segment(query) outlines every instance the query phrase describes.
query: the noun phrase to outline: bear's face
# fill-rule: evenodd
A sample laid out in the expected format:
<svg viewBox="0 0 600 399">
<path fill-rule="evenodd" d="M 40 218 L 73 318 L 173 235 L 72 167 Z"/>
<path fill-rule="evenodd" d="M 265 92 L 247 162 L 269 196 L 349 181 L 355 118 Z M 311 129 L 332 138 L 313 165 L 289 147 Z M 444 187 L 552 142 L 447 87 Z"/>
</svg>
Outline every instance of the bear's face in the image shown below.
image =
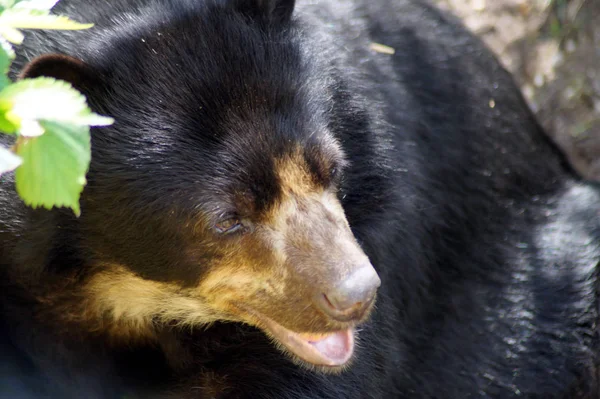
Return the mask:
<svg viewBox="0 0 600 399">
<path fill-rule="evenodd" d="M 351 232 L 337 193 L 346 163 L 342 147 L 329 131 L 330 83 L 304 55 L 302 37 L 291 29 L 254 21 L 234 10 L 216 5 L 212 8 L 203 8 L 194 21 L 174 21 L 134 29 L 105 48 L 102 61 L 90 66 L 64 58 L 45 57 L 29 66 L 29 74 L 62 73 L 85 92 L 95 110 L 115 117 L 116 125 L 93 132 L 92 163 L 82 201 L 82 215 L 79 221 L 82 245 L 94 268 L 84 288 L 86 303 L 84 319 L 101 319 L 112 336 L 153 338 L 164 325 L 204 326 L 216 321 L 235 321 L 257 326 L 295 358 L 314 366 L 335 369 L 347 364 L 353 353 L 355 326 L 366 319 L 373 306 L 380 279 Z"/>
<path fill-rule="evenodd" d="M 93 249 L 101 271 L 91 278 L 86 288 L 98 315 L 109 316 L 113 335 L 120 336 L 152 335 L 157 323 L 199 326 L 220 320 L 243 322 L 259 327 L 290 353 L 302 360 L 316 366 L 337 367 L 347 363 L 353 352 L 354 327 L 367 317 L 373 306 L 379 278 L 353 236 L 336 193 L 339 173 L 343 173 L 343 156 L 334 140 L 325 133 L 321 138 L 322 154 L 295 143 L 295 150 L 276 156 L 261 148 L 261 168 L 251 168 L 257 154 L 250 145 L 231 164 L 238 165 L 248 164 L 216 178 L 219 161 L 214 161 L 214 173 L 207 176 L 204 182 L 178 193 L 182 196 L 198 193 L 197 209 L 187 208 L 184 203 L 164 204 L 166 208 L 154 210 L 142 193 L 122 185 L 123 194 L 116 203 L 103 195 L 96 197 L 94 184 L 103 185 L 90 174 L 90 187 L 85 196 L 85 213 L 81 218 L 88 228 L 89 247 Z M 265 167 L 272 168 L 267 175 L 250 173 Z M 152 185 L 152 179 L 140 178 L 139 183 Z M 274 180 L 264 185 L 258 183 L 270 178 Z M 175 183 L 181 177 L 176 175 L 170 177 Z M 91 204 L 99 200 L 100 209 Z"/>
</svg>

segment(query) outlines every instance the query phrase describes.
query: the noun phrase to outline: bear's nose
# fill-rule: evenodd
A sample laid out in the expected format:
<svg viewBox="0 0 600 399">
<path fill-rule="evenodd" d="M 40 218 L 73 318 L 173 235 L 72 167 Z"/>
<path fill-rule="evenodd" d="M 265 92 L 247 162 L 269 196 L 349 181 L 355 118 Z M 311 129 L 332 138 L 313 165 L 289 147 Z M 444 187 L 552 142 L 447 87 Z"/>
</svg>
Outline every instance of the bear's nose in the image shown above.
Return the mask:
<svg viewBox="0 0 600 399">
<path fill-rule="evenodd" d="M 359 268 L 344 280 L 321 294 L 317 301 L 321 309 L 330 316 L 339 321 L 347 321 L 361 317 L 366 309 L 370 306 L 381 283 L 381 281 L 374 268 L 369 264 Z"/>
</svg>

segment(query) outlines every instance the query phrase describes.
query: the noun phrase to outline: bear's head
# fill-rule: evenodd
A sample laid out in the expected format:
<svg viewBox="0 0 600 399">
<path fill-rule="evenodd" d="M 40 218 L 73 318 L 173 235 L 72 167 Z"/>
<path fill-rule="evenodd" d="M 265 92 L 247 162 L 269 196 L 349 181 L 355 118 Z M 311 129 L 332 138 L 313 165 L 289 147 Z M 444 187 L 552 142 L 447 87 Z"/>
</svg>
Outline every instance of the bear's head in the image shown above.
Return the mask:
<svg viewBox="0 0 600 399">
<path fill-rule="evenodd" d="M 335 370 L 348 363 L 353 354 L 355 327 L 366 319 L 372 309 L 380 279 L 355 238 L 346 219 L 338 191 L 348 163 L 339 139 L 331 132 L 334 81 L 328 77 L 327 65 L 312 60 L 309 35 L 298 28 L 291 17 L 294 1 L 234 0 L 175 6 L 161 14 L 132 18 L 118 30 L 111 25 L 98 28 L 79 56 L 45 55 L 33 60 L 23 71 L 22 77 L 51 76 L 70 81 L 87 95 L 93 110 L 115 117 L 115 125 L 92 132 L 92 162 L 82 200 L 82 215 L 76 222 L 78 250 L 85 254 L 86 266 L 84 320 L 101 319 L 104 327 L 113 337 L 153 337 L 162 326 L 202 327 L 216 321 L 243 322 L 260 328 L 281 348 L 305 364 Z"/>
</svg>

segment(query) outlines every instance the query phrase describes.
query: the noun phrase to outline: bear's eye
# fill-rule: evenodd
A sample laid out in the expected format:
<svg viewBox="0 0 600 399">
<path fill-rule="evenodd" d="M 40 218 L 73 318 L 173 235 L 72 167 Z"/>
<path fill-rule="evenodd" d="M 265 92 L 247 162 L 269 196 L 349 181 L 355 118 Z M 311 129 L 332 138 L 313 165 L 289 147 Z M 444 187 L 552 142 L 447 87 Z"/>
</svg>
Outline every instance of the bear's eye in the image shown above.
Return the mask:
<svg viewBox="0 0 600 399">
<path fill-rule="evenodd" d="M 330 168 L 329 173 L 329 177 L 330 185 L 332 186 L 336 186 L 340 184 L 341 180 L 341 175 L 340 168 L 336 166 L 334 166 Z"/>
<path fill-rule="evenodd" d="M 243 226 L 243 225 L 240 219 L 236 217 L 232 217 L 221 221 L 215 225 L 215 229 L 218 233 L 223 234 L 230 234 L 239 231 Z"/>
<path fill-rule="evenodd" d="M 332 167 L 330 170 L 330 178 L 331 180 L 335 180 L 338 174 L 338 168 L 336 167 Z"/>
</svg>

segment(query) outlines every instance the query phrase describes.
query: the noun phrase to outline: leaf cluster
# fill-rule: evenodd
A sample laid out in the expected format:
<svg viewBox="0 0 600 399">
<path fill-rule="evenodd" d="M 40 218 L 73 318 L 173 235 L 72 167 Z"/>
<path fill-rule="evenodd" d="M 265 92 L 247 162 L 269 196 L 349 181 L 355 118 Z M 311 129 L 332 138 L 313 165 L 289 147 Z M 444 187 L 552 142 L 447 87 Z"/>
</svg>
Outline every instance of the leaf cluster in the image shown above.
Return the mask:
<svg viewBox="0 0 600 399">
<path fill-rule="evenodd" d="M 0 0 L 0 132 L 16 136 L 15 144 L 10 148 L 0 147 L 0 174 L 15 170 L 16 190 L 25 203 L 33 207 L 69 207 L 79 216 L 79 199 L 86 182 L 85 176 L 89 167 L 91 154 L 90 141 L 90 126 L 105 126 L 113 123 L 113 119 L 93 113 L 87 104 L 85 97 L 66 82 L 46 77 L 28 78 L 13 82 L 7 76 L 15 55 L 12 45 L 20 45 L 24 39 L 21 29 L 87 29 L 93 25 L 75 22 L 67 17 L 51 14 L 51 10 L 58 0 Z"/>
</svg>

